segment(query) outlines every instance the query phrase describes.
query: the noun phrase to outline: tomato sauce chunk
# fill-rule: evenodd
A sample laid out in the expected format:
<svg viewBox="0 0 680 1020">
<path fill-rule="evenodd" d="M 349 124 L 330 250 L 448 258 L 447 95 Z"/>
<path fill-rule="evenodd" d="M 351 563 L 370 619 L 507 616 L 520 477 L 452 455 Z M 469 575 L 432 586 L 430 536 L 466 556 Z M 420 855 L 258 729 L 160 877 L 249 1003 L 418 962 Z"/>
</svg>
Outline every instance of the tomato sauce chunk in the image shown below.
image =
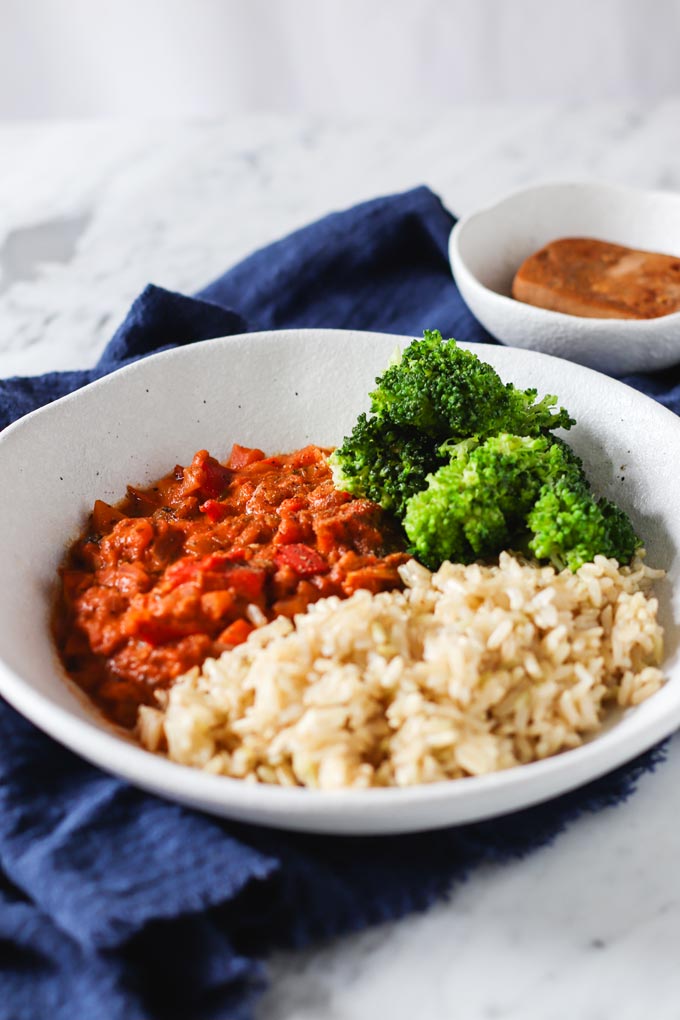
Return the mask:
<svg viewBox="0 0 680 1020">
<path fill-rule="evenodd" d="M 402 535 L 393 520 L 377 504 L 334 489 L 325 450 L 314 446 L 276 457 L 235 444 L 225 464 L 201 449 L 186 468 L 180 465 L 146 490 L 130 486 L 126 498 L 115 507 L 96 500 L 86 533 L 73 545 L 61 570 L 62 588 L 55 618 L 55 637 L 66 671 L 110 719 L 126 727 L 134 726 L 139 705 L 155 703 L 154 691 L 168 687 L 190 668 L 246 640 L 253 628 L 281 614 L 293 617 L 322 596 L 347 597 L 359 587 L 375 592 L 402 587 L 397 567 L 407 560 Z"/>
</svg>

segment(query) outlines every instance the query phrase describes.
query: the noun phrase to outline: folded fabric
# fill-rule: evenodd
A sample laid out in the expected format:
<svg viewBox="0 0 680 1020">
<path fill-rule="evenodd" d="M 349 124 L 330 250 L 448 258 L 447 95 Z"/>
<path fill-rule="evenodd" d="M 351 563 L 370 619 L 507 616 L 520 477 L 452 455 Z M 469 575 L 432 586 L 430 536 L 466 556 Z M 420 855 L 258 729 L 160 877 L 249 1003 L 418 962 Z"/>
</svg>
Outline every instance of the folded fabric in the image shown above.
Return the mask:
<svg viewBox="0 0 680 1020">
<path fill-rule="evenodd" d="M 71 1020 L 75 1017 L 91 1020 L 219 1020 L 248 1018 L 267 977 L 261 961 L 272 948 L 301 946 L 426 907 L 483 862 L 507 862 L 545 844 L 579 815 L 619 803 L 664 755 L 659 748 L 587 786 L 541 806 L 488 822 L 413 836 L 351 839 L 289 834 L 216 820 L 152 797 L 98 771 L 59 746 L 0 701 L 0 1020 Z M 294 327 L 344 327 L 418 335 L 429 326 L 464 341 L 491 341 L 461 300 L 448 270 L 447 239 L 454 220 L 431 191 L 423 188 L 378 200 L 330 216 L 254 254 L 192 298 L 147 286 L 93 369 L 0 381 L 0 428 L 26 412 L 138 358 L 172 346 L 248 330 Z M 680 411 L 680 369 L 655 377 L 635 376 L 627 381 Z"/>
</svg>

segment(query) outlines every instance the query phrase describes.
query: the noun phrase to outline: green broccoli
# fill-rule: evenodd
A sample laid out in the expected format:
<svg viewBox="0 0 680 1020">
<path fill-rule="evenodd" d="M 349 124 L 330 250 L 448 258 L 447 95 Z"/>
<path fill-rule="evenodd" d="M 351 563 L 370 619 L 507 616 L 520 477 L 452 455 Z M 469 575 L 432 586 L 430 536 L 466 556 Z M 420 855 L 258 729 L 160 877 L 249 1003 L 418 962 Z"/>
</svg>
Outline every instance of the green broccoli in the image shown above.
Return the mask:
<svg viewBox="0 0 680 1020">
<path fill-rule="evenodd" d="M 371 394 L 371 410 L 380 419 L 422 430 L 444 441 L 476 436 L 483 437 L 504 432 L 520 435 L 535 435 L 560 427 L 569 429 L 574 422 L 564 409 L 555 410 L 556 397 L 547 396 L 536 404 L 536 389 L 521 390 L 510 384 L 504 384 L 494 369 L 471 352 L 460 348 L 453 339 L 444 341 L 439 330 L 425 331 L 423 339 L 413 341 L 376 381 L 376 388 Z"/>
<path fill-rule="evenodd" d="M 549 395 L 538 401 L 536 389 L 523 390 L 502 382 L 493 368 L 452 340 L 444 341 L 438 331 L 426 331 L 422 340 L 416 340 L 390 363 L 371 394 L 371 414 L 361 414 L 352 432 L 329 459 L 337 488 L 374 500 L 402 521 L 414 555 L 434 569 L 447 559 L 465 562 L 491 557 L 508 547 L 574 570 L 600 553 L 627 564 L 640 544 L 625 513 L 604 499 L 598 502 L 592 494 L 579 457 L 551 431 L 575 424 L 564 408 L 556 409 L 556 398 Z"/>
<path fill-rule="evenodd" d="M 502 383 L 494 369 L 473 354 L 458 347 L 455 341 L 443 341 L 439 331 L 426 331 L 423 339 L 414 341 L 386 370 L 376 381 L 377 387 L 371 395 L 373 417 L 361 414 L 353 430 L 331 457 L 331 465 L 336 486 L 355 495 L 370 498 L 399 517 L 403 516 L 408 499 L 426 486 L 426 477 L 449 460 L 448 446 L 470 437 L 483 437 L 503 431 L 524 435 L 538 435 L 543 431 L 562 426 L 568 429 L 573 422 L 565 410 L 553 411 L 555 398 L 547 397 L 535 404 L 536 390 L 523 391 Z"/>
<path fill-rule="evenodd" d="M 504 548 L 527 549 L 539 559 L 547 559 L 560 569 L 568 565 L 573 571 L 599 553 L 628 563 L 639 543 L 624 512 L 606 501 L 597 502 L 591 493 L 579 459 L 567 445 L 551 437 L 522 437 L 503 433 L 475 446 L 468 442 L 452 449 L 452 462 L 428 477 L 428 487 L 409 500 L 403 524 L 415 555 L 434 570 L 446 559 L 465 563 L 495 555 Z"/>
<path fill-rule="evenodd" d="M 512 545 L 519 533 L 525 530 L 525 519 L 537 498 L 545 478 L 552 473 L 567 470 L 567 459 L 560 448 L 547 437 L 524 437 L 502 433 L 476 446 L 467 441 L 452 449 L 452 461 L 428 477 L 428 487 L 411 498 L 408 503 L 403 523 L 414 554 L 430 568 L 435 569 L 446 559 L 464 563 L 491 556 Z"/>
<path fill-rule="evenodd" d="M 330 460 L 334 483 L 339 489 L 374 500 L 399 518 L 403 516 L 408 499 L 425 486 L 427 475 L 448 460 L 448 456 L 439 454 L 436 441 L 426 434 L 410 428 L 396 425 L 361 414 L 351 434 L 331 455 Z"/>
<path fill-rule="evenodd" d="M 640 543 L 626 514 L 616 505 L 605 499 L 595 500 L 586 482 L 564 476 L 552 484 L 544 486 L 534 506 L 527 517 L 527 525 L 531 535 L 527 547 L 539 559 L 548 559 L 558 570 L 567 567 L 574 571 L 599 554 L 615 559 L 624 564 L 630 561 Z"/>
</svg>

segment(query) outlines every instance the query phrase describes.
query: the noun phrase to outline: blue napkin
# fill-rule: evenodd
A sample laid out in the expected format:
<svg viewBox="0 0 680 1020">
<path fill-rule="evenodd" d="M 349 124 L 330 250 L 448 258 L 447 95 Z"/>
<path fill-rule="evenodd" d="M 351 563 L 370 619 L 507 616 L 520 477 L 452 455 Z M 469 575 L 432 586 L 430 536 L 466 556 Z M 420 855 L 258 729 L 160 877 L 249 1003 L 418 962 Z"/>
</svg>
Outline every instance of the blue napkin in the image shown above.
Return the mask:
<svg viewBox="0 0 680 1020">
<path fill-rule="evenodd" d="M 427 907 L 482 862 L 506 862 L 545 844 L 581 814 L 616 804 L 631 794 L 640 776 L 664 757 L 659 748 L 587 786 L 548 803 L 489 822 L 398 838 L 335 838 L 290 834 L 219 821 L 149 796 L 93 768 L 59 746 L 0 701 L 0 1020 L 176 1020 L 246 1020 L 267 979 L 262 960 L 275 947 L 298 947 Z M 356 328 L 418 335 L 428 326 L 466 341 L 491 341 L 464 305 L 450 276 L 446 244 L 454 219 L 430 190 L 420 188 L 404 194 L 383 198 L 329 216 L 252 255 L 192 298 L 150 286 L 140 295 L 94 369 L 0 381 L 0 428 L 31 410 L 133 360 L 168 347 L 246 330 L 315 326 Z M 635 376 L 627 381 L 680 411 L 680 368 L 653 377 Z"/>
</svg>

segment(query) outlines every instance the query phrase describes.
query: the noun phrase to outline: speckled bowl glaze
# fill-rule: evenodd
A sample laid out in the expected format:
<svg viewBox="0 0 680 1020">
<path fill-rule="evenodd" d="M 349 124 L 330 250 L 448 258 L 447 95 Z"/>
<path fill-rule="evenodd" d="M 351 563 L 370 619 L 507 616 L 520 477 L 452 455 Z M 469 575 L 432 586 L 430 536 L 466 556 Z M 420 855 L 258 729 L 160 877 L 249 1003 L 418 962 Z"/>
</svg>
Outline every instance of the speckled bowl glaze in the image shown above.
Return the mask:
<svg viewBox="0 0 680 1020">
<path fill-rule="evenodd" d="M 498 346 L 477 346 L 476 352 L 495 367 L 506 381 L 556 395 L 579 421 L 569 437 L 598 491 L 623 505 L 648 547 L 648 563 L 668 569 L 668 578 L 658 585 L 662 621 L 667 631 L 666 686 L 646 702 L 616 719 L 587 745 L 544 761 L 484 776 L 402 789 L 377 789 L 328 792 L 250 784 L 184 767 L 140 749 L 127 735 L 110 727 L 64 678 L 53 646 L 49 627 L 58 567 L 66 548 L 84 526 L 96 496 L 113 502 L 123 496 L 127 482 L 144 486 L 203 447 L 223 458 L 234 441 L 273 452 L 294 449 L 311 442 L 332 446 L 349 431 L 358 413 L 366 408 L 368 391 L 396 348 L 410 338 L 341 331 L 305 330 L 244 335 L 192 345 L 141 360 L 20 420 L 0 434 L 0 471 L 4 490 L 0 518 L 0 693 L 38 727 L 93 763 L 152 792 L 214 814 L 282 828 L 343 834 L 392 833 L 430 829 L 505 813 L 562 793 L 634 757 L 680 725 L 680 660 L 678 654 L 680 603 L 680 475 L 667 467 L 680 459 L 680 421 L 664 408 L 630 388 L 587 369 L 536 353 Z"/>
<path fill-rule="evenodd" d="M 597 183 L 556 183 L 531 187 L 514 193 L 487 208 L 460 219 L 450 237 L 450 260 L 455 280 L 470 310 L 492 335 L 505 344 L 537 350 L 616 375 L 667 368 L 680 360 L 680 312 L 650 320 L 594 319 L 545 310 L 515 300 L 510 296 L 513 275 L 527 257 L 553 239 L 569 236 L 587 236 L 632 247 L 680 256 L 680 195 Z"/>
</svg>

